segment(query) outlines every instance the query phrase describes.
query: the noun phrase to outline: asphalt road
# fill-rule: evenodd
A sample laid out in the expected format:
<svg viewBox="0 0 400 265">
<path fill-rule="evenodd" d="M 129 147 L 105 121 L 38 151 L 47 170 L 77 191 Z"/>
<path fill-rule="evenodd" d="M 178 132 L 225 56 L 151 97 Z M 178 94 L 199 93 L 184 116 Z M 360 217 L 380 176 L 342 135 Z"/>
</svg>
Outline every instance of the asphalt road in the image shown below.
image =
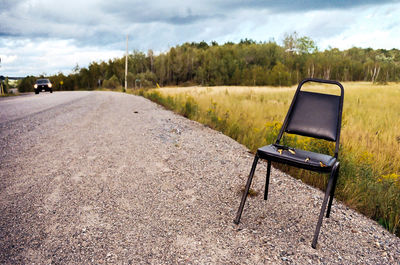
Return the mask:
<svg viewBox="0 0 400 265">
<path fill-rule="evenodd" d="M 73 102 L 89 94 L 89 92 L 78 92 L 80 93 L 69 92 L 45 93 L 43 92 L 37 95 L 33 93 L 24 94 L 23 96 L 13 97 L 6 97 L 0 98 L 0 124 L 9 121 L 11 121 L 26 117 L 26 116 L 30 115 L 57 107 L 67 103 Z"/>
<path fill-rule="evenodd" d="M 218 132 L 166 110 L 143 98 L 120 93 L 104 92 L 56 92 L 0 99 L 0 264 L 278 264 L 398 264 L 400 260 L 400 240 L 369 219 L 353 211 L 335 200 L 330 218 L 324 220 L 317 249 L 312 249 L 310 245 L 322 199 L 323 193 L 277 170 L 272 171 L 269 198 L 267 202 L 262 199 L 266 166 L 263 162 L 256 170 L 253 188 L 258 195 L 248 200 L 239 226 L 232 224 L 253 157 L 245 147 Z"/>
</svg>

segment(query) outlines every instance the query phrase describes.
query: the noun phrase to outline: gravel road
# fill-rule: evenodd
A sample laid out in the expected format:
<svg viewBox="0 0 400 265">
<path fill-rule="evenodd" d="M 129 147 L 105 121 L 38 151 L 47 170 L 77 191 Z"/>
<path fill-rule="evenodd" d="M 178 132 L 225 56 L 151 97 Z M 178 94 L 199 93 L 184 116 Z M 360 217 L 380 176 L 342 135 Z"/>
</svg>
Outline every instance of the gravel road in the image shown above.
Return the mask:
<svg viewBox="0 0 400 265">
<path fill-rule="evenodd" d="M 58 92 L 0 99 L 0 263 L 5 264 L 282 264 L 400 264 L 400 239 L 387 232 L 373 221 L 334 201 L 330 219 L 324 219 L 317 250 L 310 247 L 322 199 L 323 193 L 273 168 L 268 202 L 262 200 L 266 163 L 261 163 L 257 169 L 252 188 L 260 194 L 247 200 L 240 226 L 232 224 L 240 201 L 240 191 L 245 184 L 253 159 L 246 148 L 220 133 L 168 111 L 143 98 L 120 93 L 104 92 Z"/>
</svg>

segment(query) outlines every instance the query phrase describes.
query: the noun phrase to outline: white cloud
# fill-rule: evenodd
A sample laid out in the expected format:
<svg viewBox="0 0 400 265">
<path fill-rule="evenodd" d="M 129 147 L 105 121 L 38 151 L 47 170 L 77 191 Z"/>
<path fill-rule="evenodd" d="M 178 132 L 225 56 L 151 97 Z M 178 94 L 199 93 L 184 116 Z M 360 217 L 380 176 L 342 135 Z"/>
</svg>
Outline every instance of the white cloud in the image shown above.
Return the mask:
<svg viewBox="0 0 400 265">
<path fill-rule="evenodd" d="M 17 55 L 4 55 L 0 54 L 1 62 L 4 64 L 10 64 L 14 62 L 18 57 Z"/>
<path fill-rule="evenodd" d="M 385 5 L 368 9 L 363 9 L 349 10 L 342 13 L 345 13 L 347 17 L 354 17 L 349 24 L 335 35 L 323 39 L 319 42 L 326 47 L 329 46 L 336 47 L 340 49 L 345 49 L 353 47 L 374 48 L 390 49 L 395 48 L 400 49 L 400 18 L 397 16 L 392 16 L 393 11 L 400 9 L 400 4 L 392 5 Z"/>
<path fill-rule="evenodd" d="M 1 40 L 0 50 L 0 54 L 6 54 L 1 56 L 2 60 L 2 67 L 0 70 L 8 75 L 13 76 L 39 75 L 44 73 L 47 74 L 54 74 L 61 71 L 66 74 L 70 73 L 73 67 L 77 64 L 87 67 L 90 62 L 96 61 L 107 60 L 111 58 L 120 57 L 124 54 L 119 50 L 102 49 L 101 47 L 85 47 L 81 48 L 76 46 L 72 40 L 56 40 L 52 39 L 40 41 L 34 41 L 27 39 L 15 41 L 8 39 Z"/>
</svg>

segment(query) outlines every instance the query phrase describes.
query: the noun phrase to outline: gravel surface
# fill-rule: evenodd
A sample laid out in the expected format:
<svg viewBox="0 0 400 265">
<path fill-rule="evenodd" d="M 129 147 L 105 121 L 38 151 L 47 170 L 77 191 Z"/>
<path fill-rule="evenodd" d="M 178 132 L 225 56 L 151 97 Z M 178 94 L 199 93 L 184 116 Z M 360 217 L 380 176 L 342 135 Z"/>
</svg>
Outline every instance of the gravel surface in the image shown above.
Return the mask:
<svg viewBox="0 0 400 265">
<path fill-rule="evenodd" d="M 389 233 L 373 221 L 334 201 L 330 219 L 324 219 L 317 250 L 310 247 L 322 199 L 323 193 L 277 170 L 272 170 L 270 189 L 268 202 L 263 200 L 263 191 L 266 163 L 259 163 L 252 188 L 259 194 L 247 200 L 240 225 L 236 226 L 233 222 L 240 200 L 240 190 L 244 187 L 253 158 L 246 148 L 229 138 L 200 124 L 174 114 L 142 98 L 121 93 L 103 92 L 58 92 L 51 94 L 42 94 L 11 98 L 0 101 L 0 264 L 254 264 L 400 264 L 400 239 Z"/>
</svg>

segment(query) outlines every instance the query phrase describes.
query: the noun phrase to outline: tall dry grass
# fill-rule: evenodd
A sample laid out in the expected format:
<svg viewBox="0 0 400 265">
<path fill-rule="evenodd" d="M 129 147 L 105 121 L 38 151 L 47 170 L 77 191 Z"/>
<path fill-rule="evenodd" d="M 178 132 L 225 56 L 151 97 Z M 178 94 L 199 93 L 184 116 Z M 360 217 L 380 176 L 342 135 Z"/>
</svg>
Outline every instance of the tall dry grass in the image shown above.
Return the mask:
<svg viewBox="0 0 400 265">
<path fill-rule="evenodd" d="M 337 197 L 366 215 L 374 219 L 391 231 L 400 234 L 400 84 L 374 85 L 370 83 L 356 82 L 352 83 L 344 83 L 345 94 L 340 153 L 341 169 L 337 192 Z M 254 151 L 259 147 L 274 142 L 288 109 L 296 88 L 292 87 L 279 88 L 273 87 L 170 87 L 154 90 L 142 91 L 141 94 L 187 117 L 198 121 L 223 132 Z M 284 141 L 299 148 L 322 152 L 333 153 L 333 144 L 300 136 L 285 135 Z M 280 167 L 303 181 L 323 189 L 326 183 L 326 179 L 317 174 L 285 167 Z M 323 91 L 336 94 L 339 89 L 321 85 L 307 85 L 304 89 L 314 91 Z"/>
</svg>

